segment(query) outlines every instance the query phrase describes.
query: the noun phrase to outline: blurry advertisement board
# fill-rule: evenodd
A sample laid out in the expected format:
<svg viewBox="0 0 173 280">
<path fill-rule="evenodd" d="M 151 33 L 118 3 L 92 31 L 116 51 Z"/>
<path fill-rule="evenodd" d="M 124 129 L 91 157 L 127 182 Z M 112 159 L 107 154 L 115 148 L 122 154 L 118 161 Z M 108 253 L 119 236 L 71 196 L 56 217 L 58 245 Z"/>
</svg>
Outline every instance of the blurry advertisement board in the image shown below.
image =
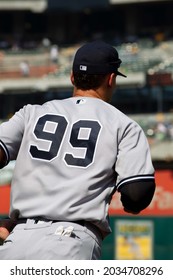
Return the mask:
<svg viewBox="0 0 173 280">
<path fill-rule="evenodd" d="M 139 221 L 127 220 L 117 220 L 115 223 L 115 233 L 116 231 L 115 238 L 115 259 L 122 260 L 148 260 L 153 258 L 153 224 L 151 221 L 137 220 Z"/>
</svg>

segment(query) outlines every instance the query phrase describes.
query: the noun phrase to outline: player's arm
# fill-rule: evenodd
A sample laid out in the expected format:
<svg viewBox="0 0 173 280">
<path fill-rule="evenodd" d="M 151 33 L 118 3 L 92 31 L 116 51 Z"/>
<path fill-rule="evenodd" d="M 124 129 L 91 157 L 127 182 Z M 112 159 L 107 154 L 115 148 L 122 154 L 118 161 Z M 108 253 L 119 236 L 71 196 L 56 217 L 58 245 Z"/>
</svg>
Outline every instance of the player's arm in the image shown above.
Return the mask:
<svg viewBox="0 0 173 280">
<path fill-rule="evenodd" d="M 11 213 L 11 217 L 7 219 L 1 219 L 0 222 L 0 245 L 2 245 L 4 241 L 8 236 L 15 226 L 16 226 L 19 215 L 19 210 L 15 210 Z"/>
<path fill-rule="evenodd" d="M 4 122 L 0 124 L 0 168 L 2 168 L 6 165 L 7 165 L 10 160 L 16 160 L 21 143 L 23 135 L 24 130 L 25 114 L 25 110 L 26 106 L 25 107 L 21 109 L 12 116 L 9 120 Z"/>
<path fill-rule="evenodd" d="M 2 141 L 0 141 L 0 169 L 7 165 L 9 161 L 9 156 L 8 151 Z"/>
<path fill-rule="evenodd" d="M 151 202 L 154 195 L 155 189 L 155 184 L 154 175 L 153 178 L 148 179 L 143 177 L 143 179 L 134 180 L 134 182 L 128 182 L 120 187 L 118 190 L 121 194 L 121 201 L 125 211 L 133 214 L 137 214 L 141 211 L 148 207 Z"/>
<path fill-rule="evenodd" d="M 4 241 L 8 236 L 16 224 L 16 220 L 18 216 L 18 212 L 14 211 L 16 212 L 13 212 L 11 218 L 9 219 L 4 219 L 0 220 L 0 245 L 2 245 Z M 2 141 L 0 141 L 0 169 L 7 165 L 9 161 L 9 157 L 8 150 L 7 151 L 6 147 Z"/>
<path fill-rule="evenodd" d="M 118 154 L 117 161 L 116 171 L 118 175 L 118 180 L 117 189 L 121 196 L 121 201 L 125 211 L 130 213 L 137 214 L 141 211 L 148 207 L 151 202 L 154 195 L 155 189 L 155 184 L 154 169 L 152 163 L 149 145 L 145 135 L 143 131 L 137 123 L 131 121 L 125 128 L 123 132 L 122 137 L 119 144 L 119 150 Z"/>
</svg>

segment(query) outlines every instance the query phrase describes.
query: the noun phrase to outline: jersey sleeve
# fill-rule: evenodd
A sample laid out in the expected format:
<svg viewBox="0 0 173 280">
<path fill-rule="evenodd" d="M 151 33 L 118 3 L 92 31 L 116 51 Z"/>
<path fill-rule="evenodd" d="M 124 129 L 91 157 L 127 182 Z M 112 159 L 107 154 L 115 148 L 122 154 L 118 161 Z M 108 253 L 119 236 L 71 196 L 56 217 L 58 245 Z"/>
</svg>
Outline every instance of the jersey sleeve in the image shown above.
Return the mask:
<svg viewBox="0 0 173 280">
<path fill-rule="evenodd" d="M 2 123 L 0 126 L 0 143 L 1 147 L 4 151 L 6 153 L 7 161 L 8 162 L 11 160 L 15 160 L 17 156 L 19 148 L 21 143 L 24 130 L 24 109 L 19 110 L 21 111 L 16 112 L 14 116 L 7 121 Z"/>
<path fill-rule="evenodd" d="M 119 142 L 118 149 L 117 161 L 115 166 L 115 170 L 117 174 L 117 190 L 126 184 L 127 184 L 139 181 L 147 180 L 154 180 L 154 169 L 152 163 L 149 145 L 146 137 L 141 127 L 135 122 L 131 121 L 126 126 L 121 134 L 121 138 Z"/>
</svg>

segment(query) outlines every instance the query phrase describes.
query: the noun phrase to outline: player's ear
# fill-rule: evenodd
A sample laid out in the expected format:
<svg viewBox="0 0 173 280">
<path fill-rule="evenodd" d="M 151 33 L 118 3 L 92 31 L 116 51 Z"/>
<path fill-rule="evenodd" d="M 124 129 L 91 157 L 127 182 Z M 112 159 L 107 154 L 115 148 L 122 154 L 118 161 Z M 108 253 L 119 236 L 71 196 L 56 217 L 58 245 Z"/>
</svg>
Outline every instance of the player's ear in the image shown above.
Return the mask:
<svg viewBox="0 0 173 280">
<path fill-rule="evenodd" d="M 74 86 L 74 76 L 72 70 L 70 76 L 71 82 Z"/>
<path fill-rule="evenodd" d="M 116 77 L 115 73 L 111 73 L 109 76 L 108 81 L 108 86 L 110 87 L 114 87 L 115 85 L 115 81 Z"/>
</svg>

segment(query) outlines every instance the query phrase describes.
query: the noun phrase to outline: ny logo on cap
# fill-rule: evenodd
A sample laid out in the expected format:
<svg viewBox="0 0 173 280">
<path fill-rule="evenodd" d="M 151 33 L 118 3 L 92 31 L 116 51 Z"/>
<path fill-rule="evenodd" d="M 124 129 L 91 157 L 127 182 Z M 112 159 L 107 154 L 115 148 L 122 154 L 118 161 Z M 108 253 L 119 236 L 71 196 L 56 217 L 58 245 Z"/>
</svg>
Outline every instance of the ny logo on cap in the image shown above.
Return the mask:
<svg viewBox="0 0 173 280">
<path fill-rule="evenodd" d="M 83 65 L 80 65 L 80 70 L 83 71 L 87 71 L 87 66 Z"/>
</svg>

